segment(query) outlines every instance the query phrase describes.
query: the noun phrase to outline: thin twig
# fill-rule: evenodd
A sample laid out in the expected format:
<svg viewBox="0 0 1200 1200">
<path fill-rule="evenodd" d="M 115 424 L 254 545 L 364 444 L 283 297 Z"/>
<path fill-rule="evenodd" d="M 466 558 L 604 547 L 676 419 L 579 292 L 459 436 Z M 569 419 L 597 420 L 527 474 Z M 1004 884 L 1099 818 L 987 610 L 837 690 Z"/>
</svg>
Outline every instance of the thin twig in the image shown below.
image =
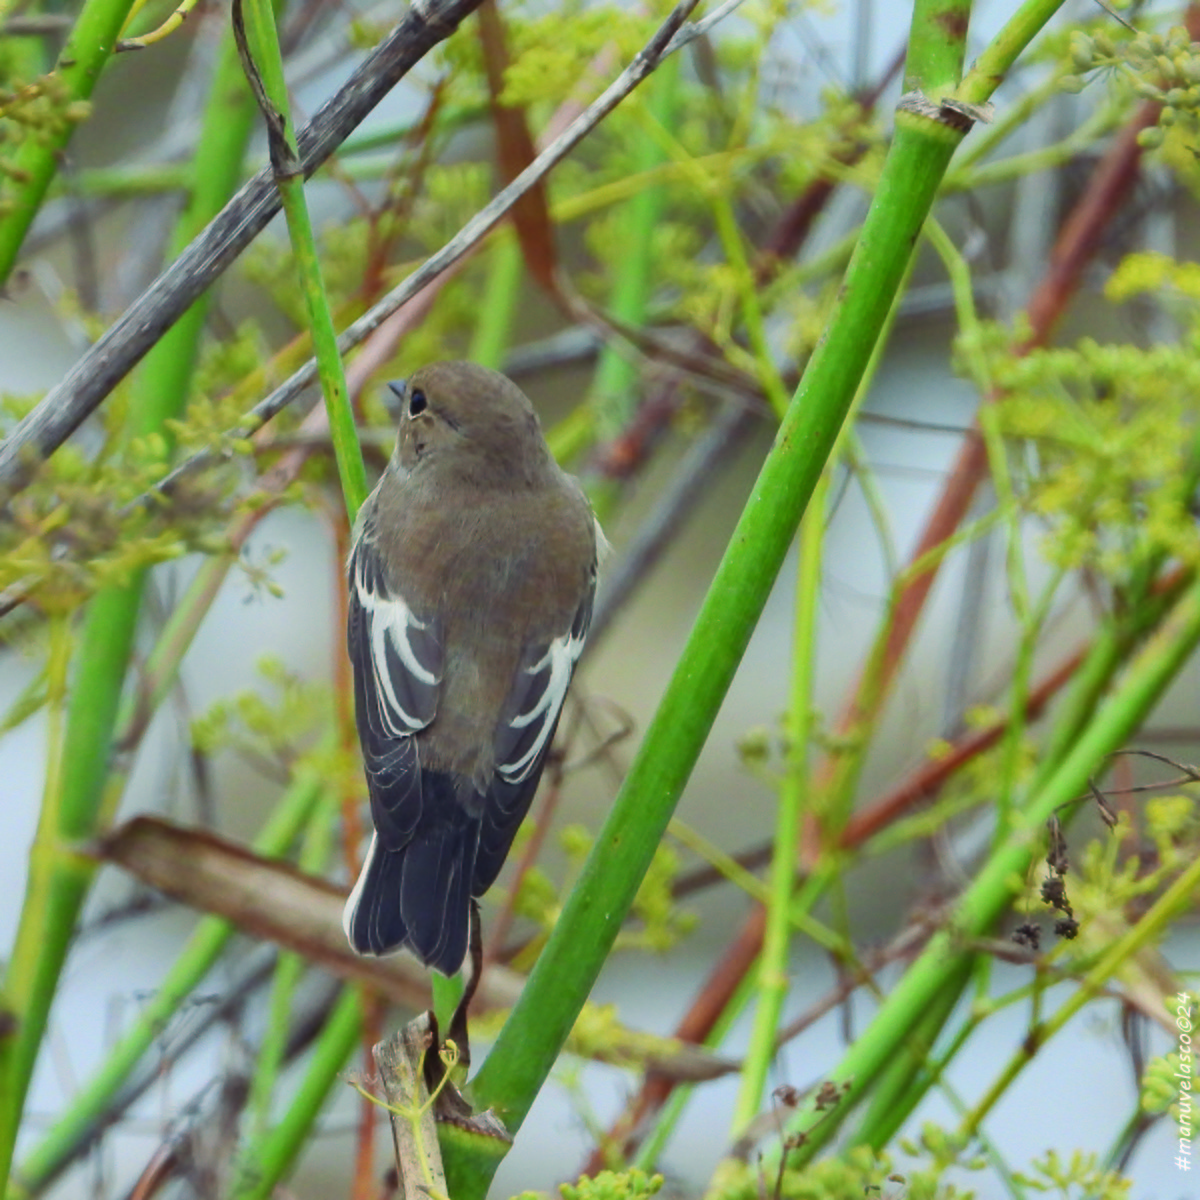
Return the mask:
<svg viewBox="0 0 1200 1200">
<path fill-rule="evenodd" d="M 400 308 L 465 255 L 602 120 L 649 75 L 670 51 L 671 39 L 699 0 L 681 0 L 652 38 L 617 79 L 526 167 L 519 175 L 461 228 L 444 246 L 340 335 L 337 348 L 344 356 Z M 300 396 L 316 377 L 315 360 L 311 359 L 248 413 L 241 437 L 259 428 Z M 181 476 L 207 460 L 201 454 L 184 462 L 161 482 L 160 489 L 168 491 Z M 6 481 L 4 451 L 0 450 L 0 486 Z"/>
<path fill-rule="evenodd" d="M 281 207 L 270 166 L 248 181 L 210 224 L 83 356 L 70 372 L 17 427 L 0 448 L 0 489 L 17 490 L 27 482 L 39 463 L 64 441 L 203 292 L 231 265 Z M 305 176 L 311 175 L 406 74 L 435 45 L 446 39 L 480 0 L 423 0 L 410 6 L 395 28 L 297 136 Z"/>
<path fill-rule="evenodd" d="M 257 174 L 188 249 L 107 332 L 0 447 L 0 488 L 18 490 L 31 476 L 30 468 L 60 445 L 191 303 L 235 259 L 280 207 L 269 168 Z M 672 41 L 699 0 L 681 0 L 627 69 L 573 123 L 454 237 L 401 285 L 345 330 L 338 340 L 338 349 L 345 354 L 425 285 L 473 246 L 608 114 L 649 75 L 673 48 Z M 399 26 L 299 136 L 304 175 L 310 175 L 383 95 L 432 45 L 446 37 L 479 0 L 428 0 L 425 6 L 414 5 Z M 315 377 L 315 360 L 311 360 L 253 411 L 255 429 L 301 393 Z"/>
</svg>

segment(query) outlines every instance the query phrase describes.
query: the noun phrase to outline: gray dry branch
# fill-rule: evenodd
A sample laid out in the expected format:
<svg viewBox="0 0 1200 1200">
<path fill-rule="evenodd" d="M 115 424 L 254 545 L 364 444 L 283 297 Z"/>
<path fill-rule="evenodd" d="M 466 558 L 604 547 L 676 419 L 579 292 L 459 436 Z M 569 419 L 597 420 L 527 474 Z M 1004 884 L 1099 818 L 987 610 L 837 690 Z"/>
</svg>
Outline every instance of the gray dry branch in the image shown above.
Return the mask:
<svg viewBox="0 0 1200 1200">
<path fill-rule="evenodd" d="M 0 446 L 0 493 L 18 491 L 43 459 L 53 453 L 206 289 L 213 284 L 269 222 L 281 206 L 270 165 L 247 182 L 207 227 L 81 358 Z M 428 51 L 449 36 L 481 0 L 423 0 L 412 4 L 398 24 L 297 136 L 305 177 L 312 174 Z"/>
<path fill-rule="evenodd" d="M 397 1170 L 405 1200 L 427 1200 L 431 1196 L 446 1196 L 446 1187 L 432 1102 L 424 1081 L 423 1061 L 426 1054 L 437 1053 L 428 1013 L 424 1013 L 386 1041 L 375 1046 L 373 1053 L 387 1099 L 395 1149 Z"/>
<path fill-rule="evenodd" d="M 36 466 L 66 439 L 185 310 L 227 268 L 280 208 L 270 166 L 249 181 L 207 228 L 101 338 L 0 447 L 0 493 L 19 490 Z M 741 0 L 728 0 L 701 22 L 685 23 L 700 0 L 681 0 L 622 74 L 575 121 L 456 235 L 397 288 L 344 331 L 337 342 L 342 353 L 358 344 L 395 310 L 475 244 L 671 53 L 681 48 L 737 7 Z M 335 97 L 326 104 L 298 137 L 304 174 L 310 176 L 372 108 L 429 48 L 449 35 L 480 0 L 430 0 L 423 8 L 416 6 Z M 298 396 L 315 376 L 315 362 L 311 360 L 252 411 L 250 433 Z"/>
<path fill-rule="evenodd" d="M 609 87 L 538 154 L 530 164 L 413 273 L 353 323 L 338 338 L 338 349 L 343 355 L 364 340 L 388 318 L 468 253 L 491 229 L 577 145 L 673 52 L 688 43 L 717 16 L 731 11 L 742 0 L 732 0 L 704 21 L 685 26 L 685 21 L 700 0 L 681 0 L 641 51 Z M 311 358 L 251 411 L 238 436 L 249 436 L 296 399 L 316 377 L 316 360 Z M 203 453 L 184 462 L 161 483 L 160 490 L 169 490 L 179 478 L 207 460 Z M 3 453 L 0 449 L 0 488 L 5 482 Z"/>
</svg>

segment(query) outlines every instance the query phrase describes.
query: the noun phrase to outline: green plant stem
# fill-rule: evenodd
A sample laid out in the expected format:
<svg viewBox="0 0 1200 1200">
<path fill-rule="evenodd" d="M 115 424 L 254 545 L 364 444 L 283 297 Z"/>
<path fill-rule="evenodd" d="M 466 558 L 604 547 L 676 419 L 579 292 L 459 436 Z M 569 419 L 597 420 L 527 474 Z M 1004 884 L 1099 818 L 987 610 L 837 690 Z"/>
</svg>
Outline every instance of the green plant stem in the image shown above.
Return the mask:
<svg viewBox="0 0 1200 1200">
<path fill-rule="evenodd" d="M 494 239 L 489 255 L 487 280 L 468 354 L 470 360 L 495 370 L 500 368 L 508 351 L 522 282 L 524 261 L 520 245 L 511 227 L 505 227 Z"/>
<path fill-rule="evenodd" d="M 47 770 L 53 775 L 61 769 L 61 798 L 47 790 L 42 809 L 57 813 L 54 831 L 34 853 L 17 939 L 5 979 L 7 994 L 17 998 L 18 1034 L 9 1062 L 0 1048 L 0 1064 L 7 1107 L 0 1109 L 0 1194 L 10 1165 L 16 1128 L 74 926 L 94 872 L 94 864 L 73 854 L 71 847 L 95 834 L 112 768 L 113 733 L 146 574 L 138 570 L 126 586 L 101 591 L 89 605 L 79 640 L 60 764 L 51 760 Z M 172 251 L 177 253 L 212 216 L 236 188 L 253 115 L 230 39 L 225 40 L 206 108 L 196 165 L 196 189 L 172 236 Z M 124 437 L 127 442 L 163 430 L 166 421 L 183 410 L 207 306 L 199 301 L 148 356 L 135 385 Z M 34 864 L 39 855 L 60 862 L 50 873 Z"/>
<path fill-rule="evenodd" d="M 1060 764 L 1014 816 L 1014 833 L 995 849 L 957 905 L 951 918 L 892 991 L 873 1021 L 826 1078 L 849 1085 L 849 1093 L 832 1113 L 824 1113 L 792 1160 L 798 1164 L 809 1161 L 834 1134 L 856 1102 L 865 1095 L 939 994 L 953 982 L 964 957 L 960 942 L 986 934 L 1011 900 L 1012 880 L 1025 878 L 1033 857 L 1044 852 L 1042 828 L 1052 813 L 1087 790 L 1088 780 L 1101 762 L 1130 738 L 1200 642 L 1200 587 L 1194 584 L 1133 661 L 1120 686 L 1081 733 Z M 800 1107 L 789 1124 L 798 1131 L 813 1123 L 816 1115 L 809 1103 Z"/>
<path fill-rule="evenodd" d="M 268 1005 L 268 1017 L 251 1086 L 248 1106 L 255 1134 L 260 1135 L 267 1129 L 279 1074 L 284 1062 L 290 1030 L 289 1021 L 296 989 L 308 965 L 304 956 L 294 951 L 282 951 L 277 959 Z M 325 804 L 311 806 L 305 837 L 297 865 L 301 871 L 314 876 L 323 876 L 328 866 L 334 831 L 340 809 L 331 794 L 324 793 Z"/>
<path fill-rule="evenodd" d="M 70 1104 L 15 1171 L 7 1194 L 11 1200 L 20 1200 L 43 1189 L 56 1174 L 87 1131 L 101 1120 L 115 1093 L 162 1032 L 182 1003 L 198 987 L 237 930 L 231 923 L 211 916 L 200 921 L 181 954 L 129 1029 L 111 1051 L 103 1066 L 73 1097 Z M 294 781 L 253 843 L 255 852 L 266 857 L 281 857 L 299 834 L 321 796 L 324 785 L 316 769 L 305 769 Z"/>
<path fill-rule="evenodd" d="M 1049 1019 L 1037 1022 L 986 1094 L 964 1119 L 960 1130 L 967 1136 L 973 1135 L 987 1114 L 1041 1047 L 1056 1034 L 1104 989 L 1109 980 L 1136 954 L 1160 940 L 1170 922 L 1193 907 L 1195 894 L 1200 887 L 1200 859 L 1197 859 L 1178 876 L 1144 915 L 1110 946 Z M 1197 621 L 1200 626 L 1200 603 L 1197 603 Z"/>
<path fill-rule="evenodd" d="M 81 659 L 67 704 L 65 734 L 50 741 L 39 825 L 31 851 L 24 901 L 14 947 L 5 975 L 5 1003 L 14 1020 L 14 1033 L 0 1041 L 0 1116 L 0 1184 L 6 1181 L 21 1113 L 59 979 L 80 910 L 94 874 L 94 865 L 73 850 L 93 832 L 95 815 L 103 792 L 111 730 L 136 613 L 117 602 L 124 594 L 105 593 L 93 600 L 83 632 L 83 647 L 94 647 L 94 653 Z M 62 649 L 53 649 L 49 692 L 51 713 L 60 709 L 58 676 Z M 98 631 L 114 631 L 114 639 L 105 641 Z"/>
<path fill-rule="evenodd" d="M 733 1136 L 739 1135 L 757 1115 L 762 1104 L 788 986 L 787 957 L 792 927 L 790 905 L 795 880 L 797 851 L 800 841 L 800 815 L 810 787 L 809 744 L 812 737 L 817 618 L 819 611 L 821 560 L 830 476 L 826 470 L 814 492 L 812 503 L 801 524 L 793 641 L 793 661 L 786 723 L 787 766 L 779 797 L 770 880 L 771 893 L 758 969 L 757 1006 L 733 1120 Z"/>
<path fill-rule="evenodd" d="M 343 988 L 319 1036 L 305 1073 L 283 1118 L 261 1138 L 253 1141 L 246 1147 L 238 1175 L 231 1189 L 230 1200 L 268 1200 L 308 1143 L 313 1125 L 346 1063 L 359 1044 L 363 1026 L 363 1000 L 357 988 L 347 986 Z"/>
<path fill-rule="evenodd" d="M 620 219 L 620 248 L 613 264 L 614 278 L 609 310 L 624 326 L 640 329 L 645 323 L 653 290 L 654 238 L 665 208 L 667 189 L 665 183 L 654 183 L 640 188 L 624 206 Z M 628 422 L 634 410 L 639 367 L 637 363 L 610 342 L 601 350 L 592 385 L 592 407 L 597 419 L 601 438 L 615 436 Z M 673 127 L 678 104 L 680 56 L 676 54 L 662 63 L 646 87 L 646 109 L 650 123 L 666 128 Z M 664 154 L 653 137 L 643 135 L 634 142 L 634 173 L 650 172 L 662 164 Z"/>
<path fill-rule="evenodd" d="M 971 12 L 971 0 L 929 0 L 914 6 L 905 67 L 904 88 L 906 92 L 919 90 L 932 100 L 941 99 L 958 80 L 963 61 L 963 53 Z"/>
<path fill-rule="evenodd" d="M 1019 8 L 974 62 L 954 94 L 957 99 L 970 104 L 983 104 L 987 102 L 1014 62 L 1063 5 L 1064 0 L 1026 0 Z"/>
<path fill-rule="evenodd" d="M 900 569 L 900 557 L 897 551 L 890 510 L 866 449 L 859 435 L 857 425 L 846 427 L 845 436 L 845 457 L 847 468 L 853 475 L 863 501 L 871 520 L 879 547 L 882 567 L 886 578 L 896 577 Z"/>
<path fill-rule="evenodd" d="M 0 176 L 0 288 L 8 281 L 25 236 L 37 213 L 74 129 L 74 122 L 64 119 L 58 127 L 50 130 L 28 130 Z M 53 72 L 65 91 L 68 103 L 83 103 L 89 99 L 131 10 L 133 0 L 86 0 Z"/>
<path fill-rule="evenodd" d="M 869 1108 L 853 1135 L 853 1144 L 870 1146 L 877 1151 L 882 1151 L 938 1078 L 947 1060 L 933 1060 L 933 1049 L 947 1022 L 955 1010 L 972 972 L 973 964 L 971 957 L 964 956 L 958 965 L 958 972 L 938 993 L 872 1088 Z"/>
<path fill-rule="evenodd" d="M 64 750 L 71 640 L 68 616 L 54 613 L 49 619 L 46 675 L 47 697 L 47 770 L 39 819 L 30 856 L 25 905 L 14 949 L 6 971 L 1 1010 L 13 1025 L 0 1036 L 0 1118 L 5 1138 L 0 1148 L 0 1184 L 6 1181 L 36 1046 L 31 1049 L 18 1021 L 31 1012 L 48 987 L 52 992 L 53 981 L 46 981 L 47 963 L 39 950 L 68 909 L 71 922 L 75 917 L 71 907 L 80 892 L 80 866 L 56 850 L 63 798 L 61 778 Z M 32 897 L 41 902 L 30 905 Z"/>
<path fill-rule="evenodd" d="M 740 314 L 749 346 L 754 358 L 758 380 L 776 416 L 781 419 L 786 411 L 789 399 L 776 360 L 768 341 L 759 290 L 733 206 L 728 195 L 722 190 L 711 196 L 716 227 L 728 265 L 733 274 Z"/>
<path fill-rule="evenodd" d="M 335 331 L 324 284 L 319 257 L 304 192 L 304 179 L 298 168 L 294 171 L 277 171 L 276 183 L 289 232 L 330 426 L 330 433 L 348 515 L 352 522 L 367 495 L 366 475 Z M 289 107 L 277 28 L 270 0 L 246 0 L 242 6 L 247 45 L 259 73 L 266 98 L 283 121 L 283 138 L 294 164 L 300 162 L 293 125 L 289 118 Z"/>
<path fill-rule="evenodd" d="M 1058 142 L 1030 151 L 1018 153 L 978 166 L 971 166 L 957 160 L 946 178 L 946 192 L 973 191 L 1025 178 L 1038 172 L 1051 171 L 1077 159 L 1088 151 L 1101 139 L 1118 127 L 1126 111 L 1121 104 L 1102 102 L 1100 107 L 1087 118 L 1080 126 Z"/>
<path fill-rule="evenodd" d="M 550 1069 L 613 942 L 703 744 L 850 405 L 906 269 L 911 252 L 947 164 L 962 135 L 937 122 L 900 113 L 895 136 L 826 336 L 815 352 L 784 419 L 662 701 L 578 883 L 511 1016 L 475 1082 L 474 1093 L 481 1106 L 494 1106 L 515 1132 Z M 484 1192 L 495 1162 L 482 1160 L 464 1200 Z"/>
</svg>

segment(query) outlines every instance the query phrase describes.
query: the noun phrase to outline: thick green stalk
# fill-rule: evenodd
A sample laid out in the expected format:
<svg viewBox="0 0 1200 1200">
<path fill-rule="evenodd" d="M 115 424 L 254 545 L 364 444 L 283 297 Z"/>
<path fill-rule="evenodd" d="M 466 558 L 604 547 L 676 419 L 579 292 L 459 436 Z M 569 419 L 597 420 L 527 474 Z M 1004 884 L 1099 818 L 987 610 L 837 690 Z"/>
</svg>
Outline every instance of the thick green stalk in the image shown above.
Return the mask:
<svg viewBox="0 0 1200 1200">
<path fill-rule="evenodd" d="M 800 1107 L 790 1122 L 792 1130 L 808 1129 L 807 1141 L 791 1158 L 796 1164 L 810 1160 L 835 1133 L 858 1099 L 865 1095 L 944 988 L 952 985 L 966 955 L 959 947 L 966 940 L 986 934 L 1011 900 L 1013 879 L 1024 879 L 1033 858 L 1045 855 L 1044 824 L 1057 809 L 1087 791 L 1088 781 L 1106 757 L 1131 738 L 1200 642 L 1200 585 L 1194 584 L 1132 663 L 1120 685 L 1066 754 L 1059 767 L 1028 799 L 1015 816 L 1012 836 L 995 849 L 940 932 L 892 991 L 869 1027 L 826 1078 L 851 1089 L 832 1113 L 823 1113 L 819 1122 L 810 1104 Z"/>
<path fill-rule="evenodd" d="M 870 1146 L 881 1153 L 937 1080 L 937 1072 L 946 1062 L 934 1062 L 933 1049 L 947 1022 L 954 1012 L 972 973 L 973 963 L 970 956 L 962 956 L 956 973 L 936 995 L 916 1026 L 905 1039 L 872 1088 L 869 1108 L 853 1135 L 853 1144 Z"/>
<path fill-rule="evenodd" d="M 705 739 L 861 378 L 945 169 L 963 134 L 934 119 L 901 111 L 875 197 L 851 261 L 827 334 L 817 349 L 785 417 L 667 690 L 579 881 L 511 1017 L 474 1083 L 477 1102 L 494 1106 L 514 1130 L 519 1127 L 554 1060 L 606 956 Z M 989 48 L 989 78 L 971 94 L 975 103 L 986 100 L 1007 68 L 1058 5 L 1026 3 L 1002 33 L 1002 49 Z M 483 1195 L 496 1165 L 493 1157 L 482 1155 L 461 1170 L 463 1200 Z M 917 76 L 932 92 L 946 84 L 926 62 Z M 915 22 L 939 6 L 918 3 Z M 939 52 L 938 62 L 945 70 L 949 58 Z"/>
<path fill-rule="evenodd" d="M 9 1185 L 9 1200 L 20 1200 L 40 1190 L 54 1176 L 88 1129 L 100 1120 L 116 1092 L 150 1048 L 181 1004 L 199 986 L 237 930 L 230 922 L 208 916 L 199 923 L 178 959 L 139 1014 L 136 1021 L 110 1052 L 105 1064 L 72 1098 L 71 1103 L 15 1171 Z M 253 843 L 255 852 L 266 857 L 281 857 L 295 840 L 323 792 L 323 781 L 310 769 L 297 777 Z"/>
<path fill-rule="evenodd" d="M 904 80 L 904 91 L 922 91 L 929 99 L 940 100 L 958 82 L 963 63 L 963 53 L 971 12 L 971 0 L 928 0 L 915 5 L 910 30 Z"/>
<path fill-rule="evenodd" d="M 100 593 L 90 602 L 78 645 L 61 762 L 49 765 L 50 776 L 61 770 L 61 792 L 48 787 L 43 805 L 55 814 L 52 826 L 44 822 L 33 850 L 25 903 L 4 985 L 17 1028 L 10 1058 L 0 1058 L 5 1106 L 0 1112 L 0 1191 L 8 1172 L 17 1125 L 75 923 L 95 870 L 92 863 L 73 854 L 72 845 L 94 835 L 111 765 L 114 728 L 139 609 L 144 572 L 137 572 L 127 585 Z M 237 186 L 252 112 L 238 74 L 236 55 L 228 42 L 216 70 L 199 143 L 195 192 L 174 233 L 173 246 L 177 251 L 205 224 Z M 201 301 L 154 350 L 138 379 L 131 404 L 126 442 L 162 429 L 167 418 L 182 412 L 206 309 Z"/>
<path fill-rule="evenodd" d="M 76 124 L 65 117 L 54 129 L 29 130 L 0 174 L 0 288 L 4 285 L 16 263 L 23 240 L 39 209 Z M 85 103 L 89 99 L 133 5 L 133 0 L 86 0 L 61 55 L 53 76 L 63 89 L 67 105 Z"/>
<path fill-rule="evenodd" d="M 961 135 L 934 121 L 901 115 L 875 198 L 849 268 L 827 336 L 817 349 L 783 421 L 666 693 L 572 896 L 519 1001 L 474 1084 L 477 1102 L 498 1109 L 513 1131 L 518 1128 L 555 1059 L 608 952 L 709 731 L 855 393 L 941 179 Z M 481 1161 L 472 1193 L 482 1195 L 493 1163 Z"/>
<path fill-rule="evenodd" d="M 289 105 L 277 28 L 270 0 L 245 0 L 240 9 L 244 13 L 246 41 L 267 100 L 282 123 L 282 133 L 268 132 L 286 145 L 286 152 L 277 146 L 272 155 L 277 162 L 276 184 L 286 219 L 329 420 L 330 433 L 348 514 L 352 522 L 368 493 L 365 470 L 324 283 L 312 225 L 306 203 L 294 129 L 288 117 Z M 292 164 L 281 170 L 285 157 Z"/>
<path fill-rule="evenodd" d="M 77 866 L 53 853 L 62 802 L 61 780 L 71 643 L 69 617 L 60 613 L 49 617 L 46 674 L 47 708 L 47 771 L 39 820 L 30 857 L 27 898 L 16 943 L 6 971 L 0 1009 L 11 1025 L 0 1033 L 0 1128 L 6 1141 L 0 1146 L 0 1186 L 7 1177 L 23 1104 L 24 1089 L 14 1085 L 18 1080 L 27 1083 L 29 1052 L 21 1035 L 20 1016 L 31 1011 L 44 985 L 40 947 L 61 918 L 61 909 L 74 901 Z M 28 898 L 37 898 L 38 904 L 28 904 Z"/>
</svg>

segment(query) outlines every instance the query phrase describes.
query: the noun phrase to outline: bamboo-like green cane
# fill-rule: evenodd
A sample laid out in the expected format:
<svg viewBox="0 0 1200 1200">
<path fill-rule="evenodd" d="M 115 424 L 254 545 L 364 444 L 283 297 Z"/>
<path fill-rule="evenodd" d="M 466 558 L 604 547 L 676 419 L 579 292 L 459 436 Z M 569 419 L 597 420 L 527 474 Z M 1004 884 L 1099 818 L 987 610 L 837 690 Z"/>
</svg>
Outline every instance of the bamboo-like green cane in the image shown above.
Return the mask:
<svg viewBox="0 0 1200 1200">
<path fill-rule="evenodd" d="M 659 708 L 576 887 L 518 1003 L 473 1086 L 476 1103 L 495 1108 L 513 1131 L 519 1128 L 602 965 L 706 737 L 849 406 L 951 155 L 963 134 L 936 119 L 906 112 L 899 114 L 895 136 L 825 339 L 814 355 L 783 422 Z M 988 76 L 970 75 L 969 103 L 984 102 L 1011 63 L 1059 5 L 1048 0 L 1028 0 L 1001 34 L 1002 51 L 986 56 Z M 942 42 L 933 41 L 929 62 L 913 65 L 916 75 L 934 95 L 950 92 L 961 57 L 965 22 L 953 19 L 938 26 L 958 30 L 957 53 L 948 55 Z M 462 1200 L 483 1195 L 495 1166 L 495 1156 L 481 1154 L 472 1162 L 456 1163 Z M 964 15 L 964 5 L 917 3 L 913 23 Z M 947 79 L 937 74 L 954 66 Z"/>
<path fill-rule="evenodd" d="M 257 76 L 261 86 L 260 106 L 274 108 L 274 114 L 266 113 L 276 173 L 276 183 L 288 228 L 328 416 L 335 456 L 348 514 L 352 522 L 367 495 L 366 475 L 332 317 L 330 312 L 311 221 L 304 194 L 304 183 L 293 125 L 289 118 L 289 106 L 278 33 L 270 0 L 235 0 L 233 14 L 236 29 L 243 17 L 252 83 Z"/>
<path fill-rule="evenodd" d="M 853 1132 L 853 1145 L 867 1145 L 881 1151 L 936 1080 L 929 1073 L 929 1065 L 933 1060 L 933 1049 L 956 1008 L 976 966 L 972 956 L 964 955 L 957 964 L 957 969 L 946 981 L 897 1048 L 895 1056 L 888 1062 L 871 1089 L 869 1106 L 860 1124 Z M 947 1060 L 938 1060 L 944 1069 Z"/>
<path fill-rule="evenodd" d="M 16 941 L 4 980 L 4 1001 L 16 1020 L 16 1034 L 0 1040 L 0 1193 L 7 1177 L 22 1107 L 74 926 L 94 873 L 94 865 L 69 849 L 94 835 L 111 765 L 114 728 L 139 609 L 144 573 L 140 571 L 126 587 L 105 590 L 91 601 L 79 639 L 60 762 L 50 764 L 39 831 L 32 853 L 25 901 Z M 195 192 L 172 237 L 174 251 L 185 245 L 236 189 L 253 114 L 230 41 L 218 61 L 199 143 Z M 130 440 L 163 429 L 165 421 L 183 410 L 207 305 L 199 301 L 149 355 L 135 388 L 125 437 Z"/>
<path fill-rule="evenodd" d="M 658 711 L 577 886 L 512 1015 L 475 1082 L 474 1095 L 479 1105 L 494 1106 L 515 1132 L 559 1050 L 609 950 L 725 694 L 850 403 L 945 168 L 961 135 L 927 119 L 900 124 L 826 339 L 818 348 L 783 422 Z M 487 1181 L 479 1177 L 477 1194 L 482 1195 Z"/>
<path fill-rule="evenodd" d="M 40 207 L 75 126 L 67 120 L 51 131 L 29 130 L 0 176 L 0 288 L 9 278 L 24 239 Z M 84 103 L 89 99 L 132 8 L 134 0 L 86 0 L 53 73 L 64 90 L 68 103 Z"/>
</svg>

